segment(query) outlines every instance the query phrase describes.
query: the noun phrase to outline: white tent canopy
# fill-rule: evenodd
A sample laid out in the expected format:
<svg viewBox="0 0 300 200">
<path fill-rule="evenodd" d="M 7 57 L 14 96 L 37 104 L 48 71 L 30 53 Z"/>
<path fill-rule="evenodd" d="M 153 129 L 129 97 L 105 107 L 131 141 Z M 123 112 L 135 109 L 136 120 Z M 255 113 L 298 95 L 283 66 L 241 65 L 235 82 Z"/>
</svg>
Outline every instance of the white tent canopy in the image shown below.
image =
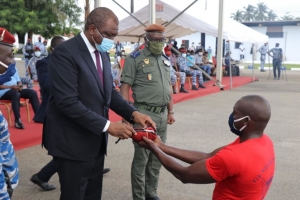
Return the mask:
<svg viewBox="0 0 300 200">
<path fill-rule="evenodd" d="M 166 38 L 177 38 L 198 32 L 205 33 L 217 37 L 218 35 L 218 15 L 212 16 L 211 14 L 204 12 L 200 12 L 202 13 L 197 13 L 197 17 L 184 13 L 174 20 L 171 24 L 166 27 Z M 254 43 L 258 42 L 262 43 L 264 42 L 268 42 L 268 37 L 242 24 L 231 19 L 224 19 L 223 39 L 239 42 L 249 42 Z M 139 22 L 130 16 L 120 21 L 119 29 L 119 33 L 115 40 L 137 42 L 140 36 L 142 39 L 144 32 L 145 34 L 144 27 Z M 156 4 L 163 4 L 163 12 L 156 12 L 156 23 L 159 24 L 164 25 L 171 21 L 175 16 L 181 12 L 181 11 L 160 0 L 156 0 Z M 149 4 L 133 14 L 137 18 L 147 26 L 149 23 Z"/>
</svg>

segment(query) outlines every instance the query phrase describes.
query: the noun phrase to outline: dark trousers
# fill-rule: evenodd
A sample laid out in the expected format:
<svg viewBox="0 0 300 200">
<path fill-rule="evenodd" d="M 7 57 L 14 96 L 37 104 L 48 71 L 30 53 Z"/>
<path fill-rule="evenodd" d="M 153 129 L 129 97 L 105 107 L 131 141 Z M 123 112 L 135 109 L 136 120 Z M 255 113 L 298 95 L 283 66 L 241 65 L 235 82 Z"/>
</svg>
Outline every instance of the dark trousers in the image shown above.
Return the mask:
<svg viewBox="0 0 300 200">
<path fill-rule="evenodd" d="M 12 89 L 8 91 L 0 98 L 2 100 L 11 100 L 12 108 L 14 115 L 16 120 L 20 118 L 20 98 L 30 99 L 29 100 L 29 101 L 31 104 L 34 112 L 35 114 L 39 107 L 39 102 L 38 97 L 36 91 L 35 91 L 31 89 L 24 89 L 20 91 L 17 91 Z"/>
<path fill-rule="evenodd" d="M 104 163 L 104 154 L 100 154 L 100 155 L 96 157 L 94 161 L 79 161 L 64 159 L 65 158 L 54 157 L 54 160 L 57 164 L 58 168 L 57 172 L 58 172 L 61 189 L 61 193 L 60 200 L 101 200 L 102 188 L 103 171 Z"/>
<path fill-rule="evenodd" d="M 37 174 L 38 178 L 44 182 L 49 182 L 50 178 L 57 172 L 57 165 L 53 158 L 49 163 L 42 168 Z"/>
<path fill-rule="evenodd" d="M 273 59 L 273 70 L 274 78 L 276 78 L 277 77 L 276 74 L 276 68 L 278 72 L 278 79 L 280 78 L 281 70 L 281 63 L 282 63 L 281 59 Z"/>
</svg>

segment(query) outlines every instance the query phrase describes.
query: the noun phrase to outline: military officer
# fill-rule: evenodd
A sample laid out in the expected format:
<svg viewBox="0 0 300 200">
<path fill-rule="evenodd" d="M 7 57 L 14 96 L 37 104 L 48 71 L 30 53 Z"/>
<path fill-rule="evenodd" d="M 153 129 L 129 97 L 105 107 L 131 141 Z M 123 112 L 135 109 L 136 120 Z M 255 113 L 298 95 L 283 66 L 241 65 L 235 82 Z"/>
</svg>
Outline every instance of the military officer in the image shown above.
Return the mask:
<svg viewBox="0 0 300 200">
<path fill-rule="evenodd" d="M 27 67 L 28 65 L 28 61 L 32 58 L 34 53 L 33 46 L 33 45 L 30 38 L 29 39 L 28 37 L 27 42 L 23 47 L 22 50 L 25 60 L 25 68 L 26 78 L 28 78 L 28 76 L 29 76 Z"/>
<path fill-rule="evenodd" d="M 146 34 L 144 38 L 145 40 L 145 47 L 143 50 L 132 53 L 126 60 L 122 74 L 121 81 L 122 84 L 121 91 L 123 98 L 129 100 L 129 90 L 132 88 L 134 102 L 133 106 L 137 108 L 139 112 L 149 115 L 157 124 L 157 133 L 161 138 L 164 143 L 166 140 L 167 124 L 173 124 L 175 120 L 173 116 L 174 113 L 170 80 L 171 64 L 162 56 L 162 52 L 165 41 L 164 27 L 157 24 L 152 24 L 145 28 Z M 133 142 L 135 150 L 132 164 L 131 173 L 132 195 L 134 200 L 159 200 L 157 193 L 158 182 L 161 165 L 157 158 L 148 150 L 141 148 L 137 143 Z"/>
</svg>

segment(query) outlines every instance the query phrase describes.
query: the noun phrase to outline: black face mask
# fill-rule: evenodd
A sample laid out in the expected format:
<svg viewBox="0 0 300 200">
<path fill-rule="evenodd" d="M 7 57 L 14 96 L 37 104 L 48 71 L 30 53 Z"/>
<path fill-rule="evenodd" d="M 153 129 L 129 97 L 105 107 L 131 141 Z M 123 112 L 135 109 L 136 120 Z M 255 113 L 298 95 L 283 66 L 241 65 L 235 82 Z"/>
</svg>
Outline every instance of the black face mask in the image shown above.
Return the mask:
<svg viewBox="0 0 300 200">
<path fill-rule="evenodd" d="M 241 135 L 243 129 L 246 128 L 247 125 L 245 125 L 240 129 L 239 130 L 235 128 L 237 127 L 234 126 L 234 122 L 237 122 L 242 120 L 246 118 L 250 119 L 249 118 L 249 116 L 246 116 L 239 119 L 234 120 L 233 115 L 233 113 L 231 113 L 229 117 L 228 124 L 230 128 L 231 132 L 239 136 Z"/>
<path fill-rule="evenodd" d="M 38 41 L 41 42 L 40 38 Z"/>
</svg>

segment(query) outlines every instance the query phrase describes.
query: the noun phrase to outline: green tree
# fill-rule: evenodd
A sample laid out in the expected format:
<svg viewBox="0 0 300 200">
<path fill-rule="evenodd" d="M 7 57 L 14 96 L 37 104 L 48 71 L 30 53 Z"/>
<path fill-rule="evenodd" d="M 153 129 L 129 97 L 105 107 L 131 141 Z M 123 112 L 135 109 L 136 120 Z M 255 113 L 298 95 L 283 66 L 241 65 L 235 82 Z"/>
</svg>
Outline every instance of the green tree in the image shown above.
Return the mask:
<svg viewBox="0 0 300 200">
<path fill-rule="evenodd" d="M 260 21 L 265 21 L 267 18 L 268 8 L 265 3 L 261 2 L 257 4 L 257 10 L 255 20 Z"/>
<path fill-rule="evenodd" d="M 270 21 L 274 21 L 278 18 L 277 14 L 275 14 L 273 10 L 270 10 L 267 14 L 267 20 Z"/>
<path fill-rule="evenodd" d="M 243 11 L 237 10 L 236 12 L 231 14 L 231 18 L 239 22 L 242 22 L 244 19 Z"/>
<path fill-rule="evenodd" d="M 257 11 L 257 8 L 251 5 L 246 6 L 248 7 L 244 7 L 243 16 L 244 21 L 253 21 L 255 19 L 255 15 Z"/>
<path fill-rule="evenodd" d="M 288 12 L 286 12 L 285 15 L 280 18 L 281 21 L 286 21 L 295 20 L 295 17 Z"/>
</svg>

